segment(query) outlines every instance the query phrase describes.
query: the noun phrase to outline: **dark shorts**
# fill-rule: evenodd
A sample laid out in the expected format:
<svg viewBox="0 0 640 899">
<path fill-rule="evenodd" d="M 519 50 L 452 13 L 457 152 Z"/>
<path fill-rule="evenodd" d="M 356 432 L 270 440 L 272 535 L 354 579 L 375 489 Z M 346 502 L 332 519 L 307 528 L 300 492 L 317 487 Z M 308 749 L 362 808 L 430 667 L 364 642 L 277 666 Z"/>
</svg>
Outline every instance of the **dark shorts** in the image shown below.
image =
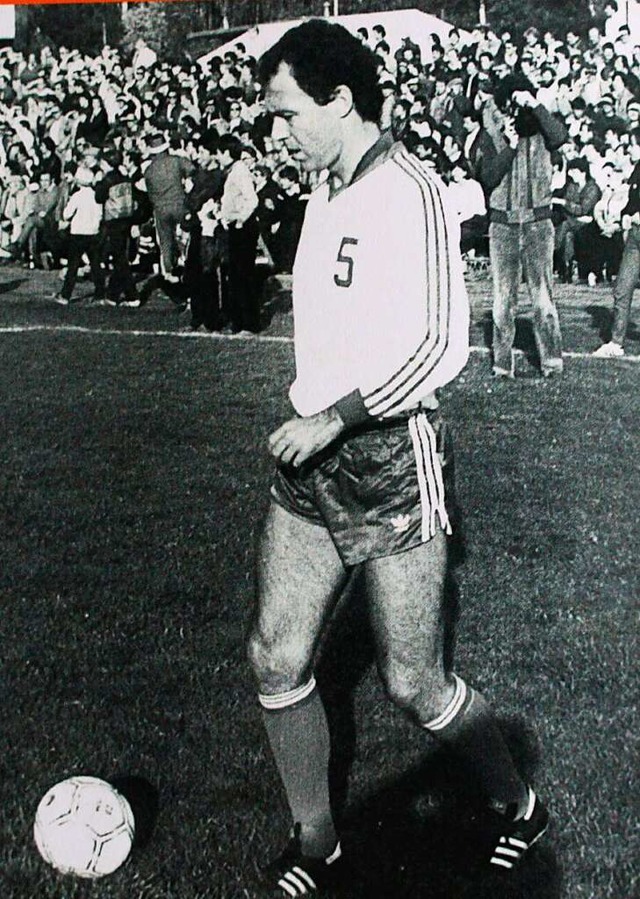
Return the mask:
<svg viewBox="0 0 640 899">
<path fill-rule="evenodd" d="M 451 533 L 447 511 L 447 473 L 452 470 L 452 460 L 443 422 L 438 411 L 419 411 L 402 420 L 385 423 L 355 433 L 308 466 L 298 470 L 289 466 L 277 468 L 271 491 L 273 499 L 289 512 L 328 531 L 344 564 L 352 566 L 372 558 L 392 555 L 414 547 L 431 539 L 441 529 Z"/>
</svg>

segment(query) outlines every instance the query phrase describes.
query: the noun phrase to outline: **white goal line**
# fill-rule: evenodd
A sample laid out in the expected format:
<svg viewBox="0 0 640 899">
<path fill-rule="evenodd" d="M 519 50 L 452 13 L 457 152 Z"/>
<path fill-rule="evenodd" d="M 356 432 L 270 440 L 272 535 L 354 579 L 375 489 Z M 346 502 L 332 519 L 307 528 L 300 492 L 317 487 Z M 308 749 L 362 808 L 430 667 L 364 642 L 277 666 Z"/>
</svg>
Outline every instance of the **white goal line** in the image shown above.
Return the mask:
<svg viewBox="0 0 640 899">
<path fill-rule="evenodd" d="M 197 339 L 206 340 L 255 342 L 289 344 L 293 342 L 293 337 L 261 334 L 253 335 L 212 333 L 204 332 L 165 330 L 154 330 L 93 328 L 74 325 L 53 325 L 37 324 L 0 327 L 0 334 L 29 333 L 33 332 L 66 333 L 128 337 L 169 337 L 192 340 Z M 593 358 L 591 352 L 563 351 L 563 357 L 567 358 L 582 359 Z M 625 355 L 612 361 L 619 362 L 640 363 L 640 355 Z M 470 352 L 474 354 L 487 355 L 491 352 L 487 347 L 471 345 Z M 522 350 L 515 349 L 516 355 L 524 355 Z M 598 363 L 611 360 L 593 359 Z"/>
</svg>

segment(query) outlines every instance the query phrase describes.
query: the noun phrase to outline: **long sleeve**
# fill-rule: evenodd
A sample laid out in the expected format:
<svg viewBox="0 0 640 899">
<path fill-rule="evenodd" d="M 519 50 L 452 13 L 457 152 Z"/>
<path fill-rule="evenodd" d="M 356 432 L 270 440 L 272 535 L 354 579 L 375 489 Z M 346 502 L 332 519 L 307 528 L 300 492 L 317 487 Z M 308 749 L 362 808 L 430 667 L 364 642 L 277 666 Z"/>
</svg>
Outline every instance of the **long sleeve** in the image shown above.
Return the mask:
<svg viewBox="0 0 640 899">
<path fill-rule="evenodd" d="M 601 197 L 601 193 L 600 189 L 595 182 L 587 182 L 574 201 L 570 200 L 567 203 L 565 209 L 570 215 L 577 216 L 592 215 L 595 206 Z"/>
<path fill-rule="evenodd" d="M 553 151 L 557 149 L 565 143 L 568 137 L 568 132 L 563 122 L 554 116 L 543 106 L 539 103 L 533 110 L 538 120 L 548 150 Z"/>
<path fill-rule="evenodd" d="M 485 131 L 485 138 L 482 142 L 477 154 L 475 169 L 476 176 L 488 194 L 498 186 L 504 177 L 510 170 L 516 155 L 516 150 L 507 145 L 498 151 L 489 135 Z"/>
</svg>

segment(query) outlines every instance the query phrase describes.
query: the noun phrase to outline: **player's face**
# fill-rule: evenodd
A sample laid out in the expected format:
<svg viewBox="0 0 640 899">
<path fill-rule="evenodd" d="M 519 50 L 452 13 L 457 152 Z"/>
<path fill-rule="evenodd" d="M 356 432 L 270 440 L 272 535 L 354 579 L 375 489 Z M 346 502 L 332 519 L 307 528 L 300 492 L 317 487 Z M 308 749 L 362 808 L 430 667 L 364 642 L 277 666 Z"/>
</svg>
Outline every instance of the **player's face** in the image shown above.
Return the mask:
<svg viewBox="0 0 640 899">
<path fill-rule="evenodd" d="M 341 117 L 332 100 L 327 105 L 319 105 L 314 99 L 301 89 L 293 77 L 287 64 L 283 62 L 267 86 L 265 97 L 265 106 L 275 117 L 274 132 L 278 129 L 294 159 L 307 171 L 333 170 L 338 162 L 341 152 L 340 125 Z"/>
</svg>

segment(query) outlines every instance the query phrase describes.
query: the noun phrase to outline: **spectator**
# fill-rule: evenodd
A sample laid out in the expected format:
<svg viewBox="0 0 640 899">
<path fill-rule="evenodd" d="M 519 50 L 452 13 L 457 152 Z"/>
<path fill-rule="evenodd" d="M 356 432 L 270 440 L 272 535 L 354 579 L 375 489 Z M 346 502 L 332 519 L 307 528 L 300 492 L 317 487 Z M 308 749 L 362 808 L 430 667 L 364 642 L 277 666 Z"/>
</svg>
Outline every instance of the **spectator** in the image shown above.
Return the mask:
<svg viewBox="0 0 640 899">
<path fill-rule="evenodd" d="M 92 172 L 85 168 L 78 168 L 75 174 L 75 188 L 63 212 L 63 219 L 69 223 L 68 260 L 67 270 L 61 291 L 53 297 L 60 305 L 68 305 L 71 300 L 76 282 L 79 267 L 83 256 L 87 255 L 95 291 L 94 300 L 99 302 L 104 299 L 104 275 L 101 264 L 101 245 L 99 234 L 103 211 L 102 206 L 97 203 L 93 187 L 94 177 Z"/>
<path fill-rule="evenodd" d="M 224 185 L 224 174 L 216 163 L 217 136 L 209 132 L 201 141 L 198 148 L 197 166 L 193 176 L 193 185 L 187 196 L 187 206 L 191 239 L 185 269 L 185 286 L 190 299 L 191 319 L 190 330 L 221 331 L 225 324 L 222 309 L 229 304 L 222 299 L 227 295 L 226 276 L 228 265 L 228 234 L 222 223 L 221 202 Z"/>
<path fill-rule="evenodd" d="M 130 266 L 130 252 L 131 230 L 135 213 L 135 200 L 134 187 L 131 179 L 123 169 L 121 156 L 114 150 L 103 155 L 106 172 L 95 188 L 96 202 L 103 206 L 102 238 L 102 259 L 108 264 L 111 260 L 111 273 L 107 286 L 106 302 L 113 305 L 139 306 L 140 302 Z"/>
<path fill-rule="evenodd" d="M 613 163 L 608 162 L 603 165 L 602 176 L 602 196 L 594 208 L 594 222 L 586 227 L 585 243 L 592 247 L 593 265 L 592 270 L 598 280 L 606 280 L 611 283 L 618 272 L 623 250 L 622 221 L 622 212 L 628 200 L 628 188 L 621 170 L 615 167 Z"/>
<path fill-rule="evenodd" d="M 484 127 L 491 141 L 484 141 L 485 150 L 478 176 L 489 197 L 489 238 L 494 290 L 493 317 L 493 369 L 495 376 L 514 378 L 513 344 L 515 335 L 515 315 L 521 273 L 524 272 L 534 311 L 534 329 L 543 377 L 562 373 L 561 337 L 558 316 L 552 297 L 552 281 L 554 230 L 551 220 L 552 193 L 551 188 L 552 170 L 551 153 L 566 141 L 566 128 L 535 100 L 535 87 L 521 73 L 504 78 L 496 88 L 496 105 L 485 112 Z"/>
<path fill-rule="evenodd" d="M 161 274 L 170 283 L 179 283 L 179 277 L 176 271 L 180 257 L 177 229 L 183 224 L 186 212 L 186 196 L 184 179 L 192 175 L 194 167 L 190 161 L 169 152 L 169 143 L 164 134 L 153 134 L 147 144 L 147 152 L 151 155 L 152 159 L 144 174 L 144 180 L 153 212 L 160 255 Z"/>
<path fill-rule="evenodd" d="M 255 264 L 259 231 L 257 215 L 258 199 L 249 168 L 241 158 L 243 148 L 239 140 L 231 135 L 224 135 L 218 143 L 218 163 L 225 175 L 225 180 L 221 203 L 221 219 L 228 232 L 229 255 L 228 262 L 228 306 L 227 315 L 234 333 L 254 334 L 260 330 L 259 311 L 255 273 Z"/>
<path fill-rule="evenodd" d="M 595 356 L 602 358 L 624 356 L 624 343 L 627 331 L 633 295 L 640 276 L 640 130 L 636 129 L 630 136 L 629 152 L 634 168 L 629 184 L 628 202 L 622 211 L 622 229 L 625 239 L 623 254 L 613 292 L 613 316 L 610 339 L 594 352 Z"/>
<path fill-rule="evenodd" d="M 583 158 L 576 158 L 567 165 L 567 184 L 563 198 L 558 198 L 555 202 L 564 208 L 564 217 L 555 230 L 555 248 L 561 280 L 568 284 L 572 282 L 574 258 L 578 260 L 578 273 L 581 280 L 586 280 L 588 273 L 594 272 L 588 243 L 581 239 L 586 230 L 586 226 L 593 222 L 593 209 L 603 194 L 591 175 L 589 163 Z"/>
<path fill-rule="evenodd" d="M 59 194 L 58 186 L 53 182 L 49 171 L 40 173 L 37 183 L 37 189 L 32 195 L 29 213 L 24 221 L 21 231 L 10 250 L 14 258 L 19 258 L 28 246 L 31 267 L 42 267 L 39 258 L 39 254 L 51 246 L 56 237 L 53 233 L 56 229 L 54 214 Z M 44 238 L 39 247 L 37 238 L 41 235 Z"/>
<path fill-rule="evenodd" d="M 136 42 L 134 55 L 132 61 L 132 66 L 134 71 L 145 70 L 149 69 L 156 65 L 157 59 L 157 55 L 155 51 L 147 45 L 141 37 Z"/>
<path fill-rule="evenodd" d="M 293 165 L 286 165 L 279 170 L 276 177 L 280 188 L 276 198 L 272 218 L 269 247 L 276 273 L 291 273 L 303 222 L 307 198 L 303 194 L 298 171 Z"/>
</svg>

